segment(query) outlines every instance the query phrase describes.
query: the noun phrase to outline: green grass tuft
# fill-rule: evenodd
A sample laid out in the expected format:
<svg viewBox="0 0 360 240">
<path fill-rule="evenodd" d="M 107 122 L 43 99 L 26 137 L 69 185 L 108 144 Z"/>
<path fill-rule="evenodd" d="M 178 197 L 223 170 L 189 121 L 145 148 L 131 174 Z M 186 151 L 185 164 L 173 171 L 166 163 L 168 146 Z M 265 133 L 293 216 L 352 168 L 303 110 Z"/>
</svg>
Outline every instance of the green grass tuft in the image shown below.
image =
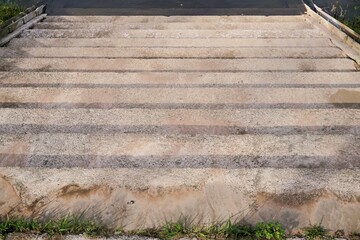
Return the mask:
<svg viewBox="0 0 360 240">
<path fill-rule="evenodd" d="M 41 222 L 34 220 L 30 219 L 18 218 L 8 218 L 0 222 L 0 235 L 6 235 L 10 233 L 27 233 L 40 234 L 45 233 L 50 235 L 54 235 L 58 234 L 62 235 L 69 234 L 75 234 L 98 235 L 108 235 L 108 230 L 104 227 L 93 222 L 79 217 L 65 217 L 61 219 L 56 221 L 51 220 L 45 222 Z"/>
<path fill-rule="evenodd" d="M 285 238 L 285 233 L 283 227 L 278 223 L 260 223 L 255 226 L 245 225 L 237 223 L 235 224 L 230 221 L 228 221 L 222 224 L 216 224 L 208 226 L 191 226 L 186 224 L 182 222 L 173 223 L 169 223 L 158 229 L 150 229 L 138 231 L 133 231 L 125 235 L 136 235 L 148 237 L 151 237 L 169 240 L 172 239 L 177 239 L 185 237 L 200 239 L 241 239 L 252 240 L 256 239 L 261 240 L 280 240 Z"/>
<path fill-rule="evenodd" d="M 76 217 L 69 216 L 56 220 L 39 221 L 31 219 L 21 218 L 12 218 L 0 219 L 0 240 L 5 238 L 9 234 L 13 233 L 34 234 L 34 235 L 45 234 L 51 237 L 55 236 L 73 234 L 75 235 L 84 234 L 88 236 L 132 236 L 136 235 L 140 236 L 156 238 L 168 240 L 184 238 L 209 239 L 216 239 L 220 240 L 225 239 L 260 240 L 281 240 L 286 238 L 285 231 L 281 224 L 277 223 L 259 223 L 254 226 L 231 222 L 230 220 L 221 224 L 215 224 L 207 226 L 201 226 L 190 224 L 185 221 L 180 221 L 173 223 L 168 223 L 161 227 L 157 228 L 146 229 L 131 231 L 125 231 L 120 228 L 116 229 L 111 229 L 86 219 L 82 216 Z M 334 239 L 327 235 L 328 231 L 324 227 L 319 224 L 304 228 L 303 232 L 307 240 L 330 239 Z M 359 239 L 360 234 L 353 233 L 350 239 Z M 341 235 L 344 235 L 343 230 L 336 231 Z"/>
</svg>

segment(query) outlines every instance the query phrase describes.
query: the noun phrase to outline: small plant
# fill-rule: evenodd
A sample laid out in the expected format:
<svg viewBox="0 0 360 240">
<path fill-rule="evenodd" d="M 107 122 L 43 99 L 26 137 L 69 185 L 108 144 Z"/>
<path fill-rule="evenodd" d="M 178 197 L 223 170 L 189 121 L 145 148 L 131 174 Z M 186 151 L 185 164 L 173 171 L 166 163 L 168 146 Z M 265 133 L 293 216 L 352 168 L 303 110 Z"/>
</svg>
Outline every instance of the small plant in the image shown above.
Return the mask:
<svg viewBox="0 0 360 240">
<path fill-rule="evenodd" d="M 257 223 L 255 227 L 255 235 L 257 239 L 276 240 L 284 239 L 285 235 L 285 232 L 282 226 L 278 223 Z"/>
<path fill-rule="evenodd" d="M 304 234 L 307 239 L 311 240 L 322 239 L 326 237 L 327 231 L 320 223 L 319 225 L 313 225 L 309 227 L 305 228 L 304 229 Z"/>
</svg>

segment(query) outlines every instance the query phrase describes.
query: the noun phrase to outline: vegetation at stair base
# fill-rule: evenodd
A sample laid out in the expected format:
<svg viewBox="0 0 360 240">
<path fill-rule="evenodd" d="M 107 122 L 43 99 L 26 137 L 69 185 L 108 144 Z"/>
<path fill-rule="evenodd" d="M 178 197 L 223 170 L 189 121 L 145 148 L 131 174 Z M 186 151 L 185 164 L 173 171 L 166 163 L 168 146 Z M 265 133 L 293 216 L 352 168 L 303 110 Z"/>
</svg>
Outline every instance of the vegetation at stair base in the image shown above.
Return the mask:
<svg viewBox="0 0 360 240">
<path fill-rule="evenodd" d="M 25 10 L 25 8 L 15 3 L 4 1 L 0 0 L 0 24 L 1 24 L 6 21 L 19 14 Z"/>
<path fill-rule="evenodd" d="M 50 238 L 55 236 L 84 234 L 91 237 L 98 236 L 104 237 L 113 236 L 138 236 L 151 237 L 161 239 L 178 239 L 186 237 L 201 239 L 244 239 L 275 240 L 285 239 L 287 237 L 304 237 L 309 240 L 324 239 L 332 239 L 335 237 L 342 237 L 345 235 L 343 231 L 339 230 L 335 232 L 332 236 L 328 235 L 328 231 L 320 225 L 309 226 L 295 236 L 287 236 L 284 229 L 279 223 L 259 223 L 254 226 L 237 223 L 233 223 L 230 221 L 220 224 L 216 224 L 209 226 L 195 226 L 188 224 L 184 221 L 179 221 L 175 223 L 168 223 L 159 228 L 130 231 L 124 231 L 121 229 L 110 229 L 93 221 L 85 219 L 82 217 L 74 217 L 68 216 L 57 220 L 38 221 L 33 219 L 19 218 L 7 218 L 0 220 L 0 239 L 4 238 L 9 234 L 26 234 L 33 235 L 46 234 Z M 360 239 L 360 234 L 356 233 L 351 233 L 349 239 Z"/>
</svg>

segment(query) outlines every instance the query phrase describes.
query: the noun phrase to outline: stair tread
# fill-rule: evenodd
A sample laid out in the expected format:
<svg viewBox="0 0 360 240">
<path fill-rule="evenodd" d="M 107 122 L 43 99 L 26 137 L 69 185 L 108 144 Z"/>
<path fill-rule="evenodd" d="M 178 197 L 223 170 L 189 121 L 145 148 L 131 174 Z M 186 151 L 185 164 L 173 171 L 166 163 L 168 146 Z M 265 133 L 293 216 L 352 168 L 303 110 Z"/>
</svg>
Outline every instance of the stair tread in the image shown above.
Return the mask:
<svg viewBox="0 0 360 240">
<path fill-rule="evenodd" d="M 287 48 L 283 47 L 250 47 L 243 47 L 210 48 L 208 47 L 204 48 L 200 47 L 195 48 L 189 47 L 184 48 L 180 47 L 170 47 L 166 48 L 162 47 L 157 48 L 147 47 L 149 48 L 139 47 L 130 47 L 122 48 L 104 47 L 100 48 L 92 47 L 74 47 L 70 48 L 64 47 L 52 48 L 48 47 L 46 48 L 31 48 L 9 49 L 0 49 L 0 57 L 19 58 L 34 57 L 38 58 L 42 57 L 65 58 L 73 57 L 78 58 L 84 57 L 85 58 L 198 58 L 224 58 L 228 59 L 241 58 L 342 58 L 346 56 L 340 49 L 333 47 L 291 47 Z"/>
<path fill-rule="evenodd" d="M 70 167 L 105 167 L 109 166 L 116 167 L 134 166 L 139 167 L 209 167 L 214 166 L 227 168 L 264 166 L 277 168 L 282 167 L 298 167 L 302 166 L 315 167 L 326 167 L 331 168 L 341 166 L 348 168 L 359 167 L 359 150 L 360 138 L 353 135 L 289 135 L 285 136 L 263 135 L 230 135 L 226 136 L 212 135 L 195 135 L 119 134 L 53 134 L 20 134 L 12 135 L 6 134 L 0 136 L 2 144 L 0 148 L 1 166 L 35 166 Z"/>
<path fill-rule="evenodd" d="M 127 72 L 123 73 L 107 72 L 48 72 L 44 71 L 38 72 L 8 72 L 0 71 L 0 84 L 9 86 L 24 85 L 40 86 L 53 85 L 64 88 L 69 87 L 99 88 L 110 87 L 182 87 L 244 87 L 301 87 L 305 88 L 310 87 L 337 87 L 351 85 L 355 86 L 360 84 L 360 72 L 261 72 L 244 72 L 228 73 L 230 72 L 214 73 L 205 72 L 195 73 L 167 72 L 143 72 L 131 73 Z"/>
<path fill-rule="evenodd" d="M 251 39 L 241 38 L 234 39 L 220 38 L 192 38 L 188 39 L 184 38 L 179 39 L 173 38 L 158 38 L 154 36 L 151 38 L 123 38 L 119 39 L 103 38 L 85 39 L 87 38 L 73 39 L 61 38 L 57 39 L 45 38 L 38 38 L 34 39 L 24 38 L 13 39 L 8 46 L 12 48 L 37 47 L 51 48 L 60 47 L 102 47 L 100 48 L 109 47 L 162 47 L 166 48 L 171 47 L 201 47 L 214 48 L 237 47 L 315 47 L 325 47 L 334 46 L 328 38 L 315 38 L 308 41 L 305 39 L 279 39 L 275 38 L 267 39 L 259 39 L 255 38 Z"/>
<path fill-rule="evenodd" d="M 69 30 L 63 29 L 31 29 L 23 31 L 20 37 L 27 38 L 68 38 L 71 42 L 71 38 L 126 38 L 133 37 L 142 38 L 148 36 L 159 38 L 266 38 L 292 38 L 296 39 L 299 38 L 303 39 L 318 38 L 324 38 L 324 33 L 317 29 L 287 30 L 241 30 L 243 29 L 227 30 L 220 29 L 214 30 L 195 29 L 181 30 L 145 30 L 141 29 L 135 30 L 112 30 L 100 29 L 102 30 L 86 29 Z"/>
<path fill-rule="evenodd" d="M 254 58 L 248 59 L 135 59 L 105 58 L 101 59 L 93 58 L 36 58 L 2 58 L 0 65 L 0 70 L 17 71 L 41 71 L 45 70 L 50 71 L 107 71 L 172 71 L 177 72 L 186 71 L 208 71 L 212 72 L 219 71 L 307 71 L 356 71 L 355 63 L 350 59 L 346 58 L 316 59 L 294 59 L 290 58 L 258 59 Z"/>
<path fill-rule="evenodd" d="M 255 24 L 251 22 L 237 22 L 239 23 L 229 22 L 225 23 L 219 22 L 208 23 L 206 22 L 202 23 L 198 23 L 192 22 L 188 23 L 184 22 L 156 23 L 151 22 L 147 23 L 79 23 L 57 22 L 41 22 L 34 25 L 33 29 L 80 29 L 107 30 L 113 31 L 125 29 L 143 29 L 150 30 L 148 29 L 167 30 L 215 30 L 219 29 L 226 30 L 234 29 L 245 30 L 277 30 L 280 28 L 284 30 L 290 30 L 313 29 L 314 26 L 304 20 L 305 21 L 293 22 L 279 22 L 269 23 Z"/>
<path fill-rule="evenodd" d="M 131 106 L 132 104 L 139 105 L 157 105 L 161 106 L 172 105 L 195 107 L 199 105 L 216 105 L 225 107 L 232 104 L 317 104 L 356 103 L 360 103 L 359 88 L 312 88 L 308 89 L 300 88 L 248 88 L 244 89 L 234 88 L 117 88 L 103 88 L 99 89 L 75 88 L 0 88 L 0 103 L 46 103 L 63 104 L 67 103 L 72 104 L 91 104 L 122 104 Z"/>
</svg>

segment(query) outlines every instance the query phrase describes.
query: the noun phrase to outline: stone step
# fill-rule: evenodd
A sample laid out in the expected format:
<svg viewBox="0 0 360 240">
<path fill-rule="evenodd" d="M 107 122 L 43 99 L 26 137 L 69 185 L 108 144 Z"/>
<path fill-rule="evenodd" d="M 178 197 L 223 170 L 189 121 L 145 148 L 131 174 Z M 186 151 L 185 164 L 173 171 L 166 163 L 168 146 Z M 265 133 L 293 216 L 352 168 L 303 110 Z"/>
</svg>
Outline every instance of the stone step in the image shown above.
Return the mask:
<svg viewBox="0 0 360 240">
<path fill-rule="evenodd" d="M 89 23 L 49 22 L 41 22 L 34 25 L 33 29 L 81 29 L 104 30 L 108 30 L 115 31 L 113 30 L 142 29 L 169 30 L 230 30 L 234 29 L 245 30 L 276 30 L 280 29 L 287 30 L 314 29 L 313 25 L 308 22 L 304 19 L 303 21 L 295 22 L 266 22 L 259 24 L 255 24 L 251 22 L 214 22 L 210 23 L 204 22 L 199 23 L 193 22 L 180 22 L 158 23 L 149 22 L 145 23 L 99 23 L 93 22 Z"/>
<path fill-rule="evenodd" d="M 254 71 L 258 72 L 265 71 L 356 71 L 356 65 L 353 60 L 346 58 L 324 59 L 292 59 L 286 58 L 280 59 L 276 58 L 272 59 L 258 59 L 254 58 L 250 59 L 144 59 L 94 58 L 25 58 L 18 59 L 13 58 L 2 58 L 0 65 L 0 70 L 15 71 L 136 71 L 173 71 L 177 72 L 206 71 L 212 72 L 221 71 L 246 71 L 244 72 Z"/>
<path fill-rule="evenodd" d="M 116 133 L 108 134 L 66 134 L 58 133 L 30 134 L 0 134 L 0 167 L 48 167 L 57 168 L 70 167 L 95 168 L 99 167 L 128 168 L 205 168 L 213 167 L 222 168 L 261 167 L 284 168 L 290 167 L 335 168 L 351 168 L 360 166 L 360 139 L 358 135 L 322 135 L 300 134 L 280 136 L 266 134 L 262 135 L 197 135 L 189 134 L 185 135 L 131 134 L 120 134 Z"/>
<path fill-rule="evenodd" d="M 210 134 L 217 135 L 240 134 L 273 134 L 277 135 L 298 134 L 360 134 L 360 109 L 223 109 L 217 110 L 195 109 L 91 109 L 19 109 L 3 108 L 0 112 L 0 134 L 10 133 L 14 134 L 35 133 L 133 133 L 160 134 Z"/>
<path fill-rule="evenodd" d="M 223 38 L 296 38 L 306 39 L 313 38 L 324 38 L 324 33 L 317 29 L 305 29 L 299 30 L 295 29 L 291 30 L 245 30 L 239 29 L 231 30 L 224 30 L 220 29 L 216 30 L 195 29 L 179 30 L 154 30 L 132 29 L 128 30 L 120 29 L 109 30 L 103 29 L 99 30 L 93 29 L 31 29 L 23 31 L 20 37 L 31 38 L 127 38 L 131 37 L 136 38 L 141 38 L 149 36 L 152 38 Z"/>
<path fill-rule="evenodd" d="M 257 87 L 284 87 L 312 88 L 319 87 L 347 87 L 355 86 L 359 87 L 360 83 L 360 72 L 246 72 L 228 73 L 230 72 L 214 73 L 204 72 L 198 73 L 152 72 L 121 73 L 111 72 L 43 72 L 0 72 L 0 86 L 56 86 L 66 88 L 66 87 L 101 88 L 144 87 L 234 87 L 238 88 Z"/>
<path fill-rule="evenodd" d="M 210 168 L 170 168 L 151 169 L 139 168 L 135 169 L 127 168 L 86 169 L 82 168 L 73 169 L 19 168 L 0 168 L 1 173 L 0 184 L 3 196 L 10 201 L 3 202 L 2 209 L 20 212 L 24 206 L 32 206 L 31 210 L 39 214 L 53 213 L 63 209 L 71 209 L 72 213 L 81 213 L 84 217 L 100 221 L 105 225 L 129 230 L 150 228 L 161 226 L 167 222 L 177 222 L 186 218 L 189 223 L 211 224 L 228 220 L 237 221 L 241 219 L 250 224 L 261 222 L 272 222 L 275 218 L 288 229 L 300 229 L 309 226 L 309 221 L 316 223 L 320 222 L 331 229 L 343 229 L 347 232 L 352 232 L 358 229 L 357 219 L 360 214 L 359 204 L 352 199 L 359 197 L 360 187 L 360 172 L 356 169 L 329 169 L 287 168 L 283 169 L 265 168 L 218 169 Z M 22 194 L 17 194 L 20 185 Z M 42 204 L 37 204 L 40 198 Z"/>
<path fill-rule="evenodd" d="M 263 47 L 261 48 L 282 47 L 286 48 L 289 47 L 325 47 L 334 46 L 330 39 L 324 38 L 315 38 L 310 41 L 306 39 L 248 39 L 244 38 L 236 39 L 216 38 L 202 39 L 192 38 L 190 39 L 158 38 L 154 35 L 154 39 L 142 38 L 127 38 L 115 39 L 105 38 L 83 39 L 85 38 L 77 39 L 72 39 L 62 38 L 58 39 L 44 38 L 31 39 L 25 38 L 16 38 L 11 41 L 8 46 L 15 49 L 27 47 L 103 47 L 165 47 L 163 48 L 172 47 L 188 47 L 215 48 L 238 47 Z"/>
<path fill-rule="evenodd" d="M 249 107 L 254 108 L 284 107 L 291 108 L 318 108 L 322 106 L 329 107 L 344 107 L 343 104 L 354 104 L 358 108 L 360 101 L 359 88 L 288 88 L 180 88 L 102 88 L 98 89 L 80 88 L 19 88 L 0 88 L 0 102 L 3 107 L 13 107 L 26 106 L 31 108 L 44 107 L 71 108 L 75 107 L 88 108 L 134 108 L 138 107 L 153 108 L 188 108 L 192 109 L 201 108 L 245 108 Z"/>
<path fill-rule="evenodd" d="M 64 47 L 48 48 L 24 48 L 16 49 L 0 48 L 0 57 L 7 58 L 41 58 L 45 57 L 52 58 L 222 58 L 226 59 L 243 58 L 342 58 L 346 56 L 341 49 L 333 47 L 321 47 L 311 48 L 305 47 L 301 48 L 291 47 L 290 48 L 282 47 L 275 48 L 253 47 L 236 48 L 232 47 L 222 48 L 200 48 L 184 48 L 178 47 L 174 48 L 152 47 L 154 48 L 134 47 L 119 48 L 107 47 L 98 48 L 94 47 Z"/>
<path fill-rule="evenodd" d="M 297 16 L 235 16 L 222 15 L 218 16 L 47 16 L 42 22 L 83 22 L 87 23 L 91 22 L 106 23 L 165 23 L 179 22 L 204 23 L 214 22 L 218 23 L 227 22 L 242 23 L 246 22 L 259 23 L 282 22 L 280 23 L 289 22 L 299 22 L 304 21 L 305 17 L 301 15 Z"/>
</svg>

